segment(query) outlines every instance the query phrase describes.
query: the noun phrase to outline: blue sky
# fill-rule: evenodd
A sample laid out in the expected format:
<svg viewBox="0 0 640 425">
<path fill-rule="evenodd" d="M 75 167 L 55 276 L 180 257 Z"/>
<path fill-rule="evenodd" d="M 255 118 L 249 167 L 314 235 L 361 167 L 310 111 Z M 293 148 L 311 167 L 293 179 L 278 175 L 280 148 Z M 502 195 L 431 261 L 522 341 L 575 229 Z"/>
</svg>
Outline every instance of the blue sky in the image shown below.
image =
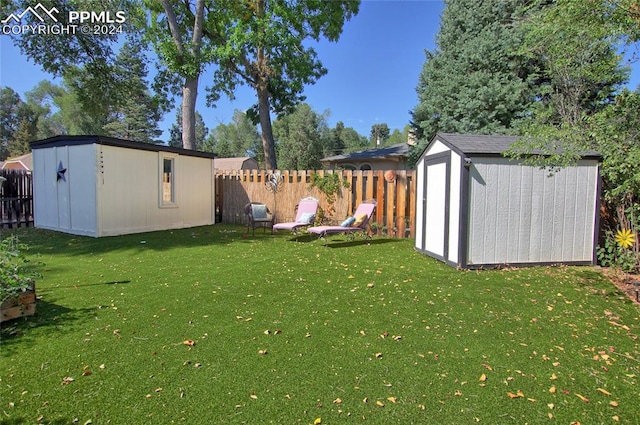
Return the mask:
<svg viewBox="0 0 640 425">
<path fill-rule="evenodd" d="M 336 44 L 323 41 L 314 46 L 328 73 L 314 84 L 305 89 L 306 100 L 318 114 L 330 110 L 329 125 L 333 126 L 339 121 L 368 137 L 372 124 L 385 123 L 392 129 L 402 129 L 410 120 L 410 112 L 417 104 L 416 88 L 420 71 L 425 61 L 425 49 L 433 49 L 443 6 L 442 1 L 430 0 L 363 0 L 358 15 L 345 24 L 341 38 Z M 40 80 L 51 79 L 50 75 L 42 72 L 39 66 L 28 61 L 12 44 L 8 36 L 0 34 L 0 85 L 11 87 L 22 95 L 33 88 Z M 214 109 L 206 107 L 205 88 L 211 77 L 210 71 L 201 77 L 197 110 L 203 115 L 206 125 L 211 129 L 222 123 L 230 122 L 235 109 L 246 110 L 256 102 L 255 93 L 244 86 L 236 92 L 236 100 L 232 102 L 223 97 Z M 161 127 L 165 132 L 164 140 L 168 139 L 168 129 L 175 120 L 175 112 L 169 112 L 164 118 Z M 630 86 L 634 89 L 640 82 L 640 67 L 637 62 Z M 179 107 L 180 99 L 174 99 L 175 105 Z M 150 73 L 154 72 L 152 63 Z"/>
</svg>

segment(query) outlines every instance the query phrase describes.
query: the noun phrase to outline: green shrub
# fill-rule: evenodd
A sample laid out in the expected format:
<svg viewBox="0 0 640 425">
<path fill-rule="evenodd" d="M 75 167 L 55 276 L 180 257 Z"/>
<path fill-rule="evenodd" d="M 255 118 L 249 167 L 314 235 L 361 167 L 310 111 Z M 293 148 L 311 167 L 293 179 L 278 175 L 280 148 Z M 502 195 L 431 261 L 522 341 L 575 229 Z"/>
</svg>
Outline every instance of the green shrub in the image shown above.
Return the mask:
<svg viewBox="0 0 640 425">
<path fill-rule="evenodd" d="M 633 272 L 638 270 L 639 264 L 639 260 L 638 256 L 634 250 L 623 247 L 618 244 L 615 239 L 615 235 L 612 231 L 607 231 L 604 243 L 604 246 L 598 246 L 596 253 L 599 261 L 602 266 L 607 267 L 617 268 L 625 272 Z"/>
<path fill-rule="evenodd" d="M 25 256 L 24 252 L 28 250 L 28 245 L 21 243 L 16 236 L 11 236 L 4 239 L 0 242 L 0 301 L 28 290 L 33 289 L 35 279 L 40 277 L 40 274 L 33 269 L 37 265 L 30 263 L 30 260 Z"/>
</svg>

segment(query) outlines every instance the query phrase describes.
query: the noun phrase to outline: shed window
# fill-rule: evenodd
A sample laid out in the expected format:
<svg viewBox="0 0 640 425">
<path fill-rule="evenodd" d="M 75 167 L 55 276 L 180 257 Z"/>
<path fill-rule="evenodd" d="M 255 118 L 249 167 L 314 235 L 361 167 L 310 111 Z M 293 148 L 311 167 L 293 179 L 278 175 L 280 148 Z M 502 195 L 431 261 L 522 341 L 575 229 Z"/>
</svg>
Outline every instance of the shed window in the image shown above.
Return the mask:
<svg viewBox="0 0 640 425">
<path fill-rule="evenodd" d="M 175 158 L 161 155 L 160 162 L 160 207 L 176 206 L 176 193 L 175 174 L 176 176 L 175 167 Z"/>
</svg>

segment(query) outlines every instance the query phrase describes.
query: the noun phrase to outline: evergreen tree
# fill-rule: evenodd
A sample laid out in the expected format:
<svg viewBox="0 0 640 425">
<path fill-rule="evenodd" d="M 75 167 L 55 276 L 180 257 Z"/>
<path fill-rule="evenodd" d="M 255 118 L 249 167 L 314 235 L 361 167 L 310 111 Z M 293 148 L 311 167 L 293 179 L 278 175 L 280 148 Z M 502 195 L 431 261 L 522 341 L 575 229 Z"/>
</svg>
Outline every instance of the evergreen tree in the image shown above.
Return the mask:
<svg viewBox="0 0 640 425">
<path fill-rule="evenodd" d="M 103 126 L 104 131 L 111 136 L 124 139 L 150 143 L 154 143 L 163 132 L 157 127 L 162 115 L 162 104 L 157 96 L 152 96 L 148 89 L 146 79 L 148 72 L 146 64 L 146 59 L 140 44 L 125 43 L 121 49 L 115 62 L 115 67 L 122 76 L 122 80 L 127 82 L 129 89 L 128 95 L 117 108 L 109 113 L 109 122 Z"/>
<path fill-rule="evenodd" d="M 9 157 L 13 157 L 22 155 L 31 152 L 30 143 L 37 140 L 37 120 L 32 116 L 28 117 L 24 117 L 20 123 L 18 129 L 14 132 L 12 140 L 9 142 L 8 147 Z"/>
<path fill-rule="evenodd" d="M 532 63 L 524 58 L 518 51 L 524 35 L 520 29 L 524 7 L 530 2 L 526 0 L 489 0 L 481 2 L 474 0 L 446 0 L 436 41 L 436 49 L 426 52 L 426 60 L 419 78 L 418 87 L 419 103 L 412 112 L 412 121 L 416 127 L 416 133 L 422 141 L 418 150 L 422 150 L 424 144 L 438 132 L 450 132 L 492 134 L 501 134 L 514 132 L 515 121 L 526 113 L 533 98 L 530 84 L 534 78 Z"/>
<path fill-rule="evenodd" d="M 344 141 L 342 139 L 342 135 L 344 131 L 345 127 L 343 122 L 339 120 L 336 124 L 335 128 L 329 130 L 329 134 L 324 148 L 324 156 L 330 156 L 342 154 L 344 151 L 346 146 Z"/>
<path fill-rule="evenodd" d="M 316 169 L 320 167 L 320 160 L 323 156 L 323 140 L 327 139 L 328 129 L 324 117 L 314 112 L 308 104 L 300 103 L 293 113 L 277 119 L 274 123 L 273 130 L 275 138 L 278 142 L 278 162 L 283 169 Z"/>
<path fill-rule="evenodd" d="M 207 136 L 209 131 L 204 122 L 202 115 L 196 110 L 195 117 L 195 150 L 204 150 L 207 144 Z M 178 109 L 176 116 L 176 121 L 170 129 L 170 135 L 168 145 L 172 147 L 176 147 L 180 148 L 184 147 L 183 143 L 182 126 L 183 121 L 182 118 L 182 110 Z"/>
</svg>

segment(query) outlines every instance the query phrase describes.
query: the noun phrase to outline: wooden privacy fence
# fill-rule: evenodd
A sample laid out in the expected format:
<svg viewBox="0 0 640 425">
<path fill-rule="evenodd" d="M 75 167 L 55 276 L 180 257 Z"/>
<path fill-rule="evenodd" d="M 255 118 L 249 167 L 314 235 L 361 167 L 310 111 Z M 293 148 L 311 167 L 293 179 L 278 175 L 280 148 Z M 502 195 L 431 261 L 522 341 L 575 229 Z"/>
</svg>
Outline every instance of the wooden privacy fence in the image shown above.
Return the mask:
<svg viewBox="0 0 640 425">
<path fill-rule="evenodd" d="M 320 200 L 320 207 L 325 211 L 330 211 L 326 196 L 315 187 L 309 187 L 312 174 L 316 173 L 321 177 L 330 173 L 338 173 L 342 179 L 349 183 L 349 187 L 341 189 L 333 206 L 334 211 L 328 218 L 330 222 L 339 223 L 352 214 L 362 201 L 373 199 L 378 202 L 372 221 L 372 228 L 376 234 L 399 238 L 415 236 L 415 170 L 394 170 L 396 178 L 389 181 L 384 177 L 387 171 L 379 170 L 358 171 L 344 170 L 335 171 L 317 170 L 278 171 L 283 177 L 280 190 L 274 193 L 266 189 L 266 185 L 272 172 L 263 170 L 239 170 L 235 171 L 219 171 L 217 175 L 216 194 L 217 222 L 245 224 L 244 207 L 248 202 L 264 202 L 276 216 L 276 222 L 294 221 L 295 207 L 301 199 L 311 195 Z"/>
<path fill-rule="evenodd" d="M 0 176 L 3 180 L 0 191 L 0 228 L 10 228 L 24 226 L 26 227 L 34 225 L 33 208 L 33 193 L 32 176 L 30 172 L 22 170 L 14 170 L 0 169 Z"/>
</svg>

